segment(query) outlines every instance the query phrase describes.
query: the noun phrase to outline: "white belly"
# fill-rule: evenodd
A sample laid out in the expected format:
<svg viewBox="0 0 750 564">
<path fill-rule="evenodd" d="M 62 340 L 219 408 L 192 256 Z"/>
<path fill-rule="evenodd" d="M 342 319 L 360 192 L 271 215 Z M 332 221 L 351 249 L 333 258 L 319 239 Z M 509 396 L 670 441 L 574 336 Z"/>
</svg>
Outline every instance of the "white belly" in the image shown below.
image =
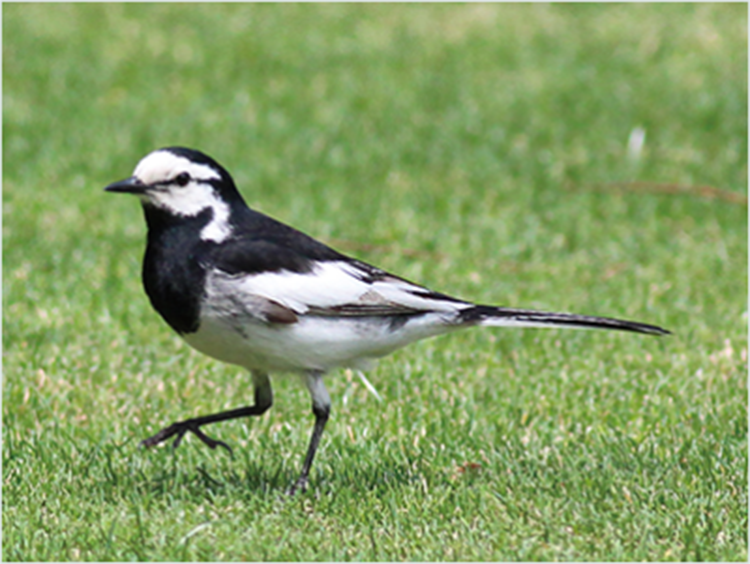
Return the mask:
<svg viewBox="0 0 750 564">
<path fill-rule="evenodd" d="M 348 366 L 361 368 L 370 360 L 387 354 L 414 341 L 447 332 L 455 328 L 446 323 L 446 314 L 441 312 L 410 318 L 404 324 L 394 328 L 386 319 L 367 317 L 338 317 L 300 316 L 298 322 L 290 324 L 269 324 L 247 318 L 231 320 L 224 317 L 205 317 L 196 333 L 184 335 L 185 341 L 199 351 L 219 360 L 247 368 L 268 371 L 292 371 L 315 370 L 326 371 L 337 367 Z"/>
</svg>

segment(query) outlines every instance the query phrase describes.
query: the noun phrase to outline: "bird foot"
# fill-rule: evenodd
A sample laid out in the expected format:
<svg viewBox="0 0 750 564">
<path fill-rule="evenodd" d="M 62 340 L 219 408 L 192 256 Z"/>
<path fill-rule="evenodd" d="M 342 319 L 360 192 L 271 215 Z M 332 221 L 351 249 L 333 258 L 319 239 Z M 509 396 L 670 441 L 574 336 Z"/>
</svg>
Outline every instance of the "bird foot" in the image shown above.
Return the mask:
<svg viewBox="0 0 750 564">
<path fill-rule="evenodd" d="M 298 492 L 302 493 L 306 492 L 307 488 L 308 480 L 306 476 L 300 476 L 296 482 L 291 486 L 287 492 L 288 496 L 293 496 Z"/>
<path fill-rule="evenodd" d="M 224 442 L 212 438 L 208 436 L 200 430 L 200 424 L 191 419 L 186 421 L 178 422 L 162 429 L 154 435 L 140 442 L 140 447 L 149 448 L 167 440 L 176 435 L 173 445 L 175 449 L 179 446 L 184 436 L 187 432 L 191 432 L 205 444 L 210 448 L 214 449 L 218 446 L 225 448 L 229 453 L 233 457 L 233 452 L 230 446 Z"/>
</svg>

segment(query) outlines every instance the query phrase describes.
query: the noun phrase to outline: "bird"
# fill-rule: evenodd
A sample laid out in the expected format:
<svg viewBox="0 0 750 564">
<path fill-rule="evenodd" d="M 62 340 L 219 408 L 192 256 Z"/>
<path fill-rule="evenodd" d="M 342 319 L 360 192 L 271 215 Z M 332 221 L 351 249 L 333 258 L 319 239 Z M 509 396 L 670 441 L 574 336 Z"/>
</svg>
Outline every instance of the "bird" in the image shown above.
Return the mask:
<svg viewBox="0 0 750 564">
<path fill-rule="evenodd" d="M 261 416 L 273 405 L 270 373 L 296 373 L 301 375 L 311 397 L 314 425 L 300 474 L 287 493 L 304 492 L 308 486 L 310 470 L 333 405 L 323 379 L 327 372 L 342 367 L 365 369 L 377 359 L 418 340 L 474 326 L 583 328 L 616 330 L 662 336 L 671 332 L 655 325 L 612 318 L 477 304 L 432 290 L 340 252 L 302 232 L 247 206 L 228 171 L 212 158 L 197 150 L 176 146 L 157 149 L 140 160 L 129 178 L 105 186 L 107 192 L 132 194 L 139 198 L 147 225 L 146 246 L 142 267 L 142 283 L 154 309 L 187 344 L 212 358 L 250 371 L 254 404 L 172 423 L 141 442 L 142 447 L 152 447 L 173 438 L 174 449 L 189 432 L 212 449 L 221 446 L 232 452 L 228 444 L 205 434 L 203 426 L 237 418 Z"/>
</svg>

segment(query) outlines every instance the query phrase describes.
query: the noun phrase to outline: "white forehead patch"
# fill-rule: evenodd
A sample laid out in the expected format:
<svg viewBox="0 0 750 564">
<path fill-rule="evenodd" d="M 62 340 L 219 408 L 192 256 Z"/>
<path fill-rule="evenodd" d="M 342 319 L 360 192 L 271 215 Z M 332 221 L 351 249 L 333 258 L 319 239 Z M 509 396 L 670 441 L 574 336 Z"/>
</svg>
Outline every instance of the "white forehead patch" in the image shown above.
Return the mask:
<svg viewBox="0 0 750 564">
<path fill-rule="evenodd" d="M 146 184 L 153 184 L 170 180 L 183 172 L 187 172 L 193 179 L 202 180 L 221 179 L 220 174 L 210 166 L 193 162 L 186 158 L 165 150 L 159 150 L 151 153 L 142 159 L 138 164 L 133 175 Z"/>
<path fill-rule="evenodd" d="M 230 210 L 228 204 L 222 199 L 208 180 L 221 180 L 219 172 L 207 165 L 193 162 L 188 159 L 164 150 L 159 150 L 149 154 L 138 163 L 133 175 L 147 185 L 154 186 L 143 197 L 145 201 L 172 214 L 188 217 L 196 216 L 208 208 L 212 210 L 211 221 L 201 230 L 200 239 L 221 242 L 231 235 L 231 226 L 229 222 Z M 171 181 L 178 175 L 187 172 L 191 179 L 187 185 L 181 186 L 175 184 L 159 184 Z"/>
</svg>

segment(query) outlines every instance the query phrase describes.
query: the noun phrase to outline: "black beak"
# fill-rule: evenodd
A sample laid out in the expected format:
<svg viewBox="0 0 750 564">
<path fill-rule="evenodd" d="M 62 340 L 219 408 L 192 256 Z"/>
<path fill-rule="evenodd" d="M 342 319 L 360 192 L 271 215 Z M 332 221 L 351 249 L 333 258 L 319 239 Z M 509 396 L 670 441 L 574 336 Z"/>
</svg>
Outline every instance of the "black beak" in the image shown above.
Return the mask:
<svg viewBox="0 0 750 564">
<path fill-rule="evenodd" d="M 111 184 L 106 187 L 104 191 L 121 193 L 140 194 L 144 194 L 148 186 L 135 177 L 131 177 Z"/>
</svg>

